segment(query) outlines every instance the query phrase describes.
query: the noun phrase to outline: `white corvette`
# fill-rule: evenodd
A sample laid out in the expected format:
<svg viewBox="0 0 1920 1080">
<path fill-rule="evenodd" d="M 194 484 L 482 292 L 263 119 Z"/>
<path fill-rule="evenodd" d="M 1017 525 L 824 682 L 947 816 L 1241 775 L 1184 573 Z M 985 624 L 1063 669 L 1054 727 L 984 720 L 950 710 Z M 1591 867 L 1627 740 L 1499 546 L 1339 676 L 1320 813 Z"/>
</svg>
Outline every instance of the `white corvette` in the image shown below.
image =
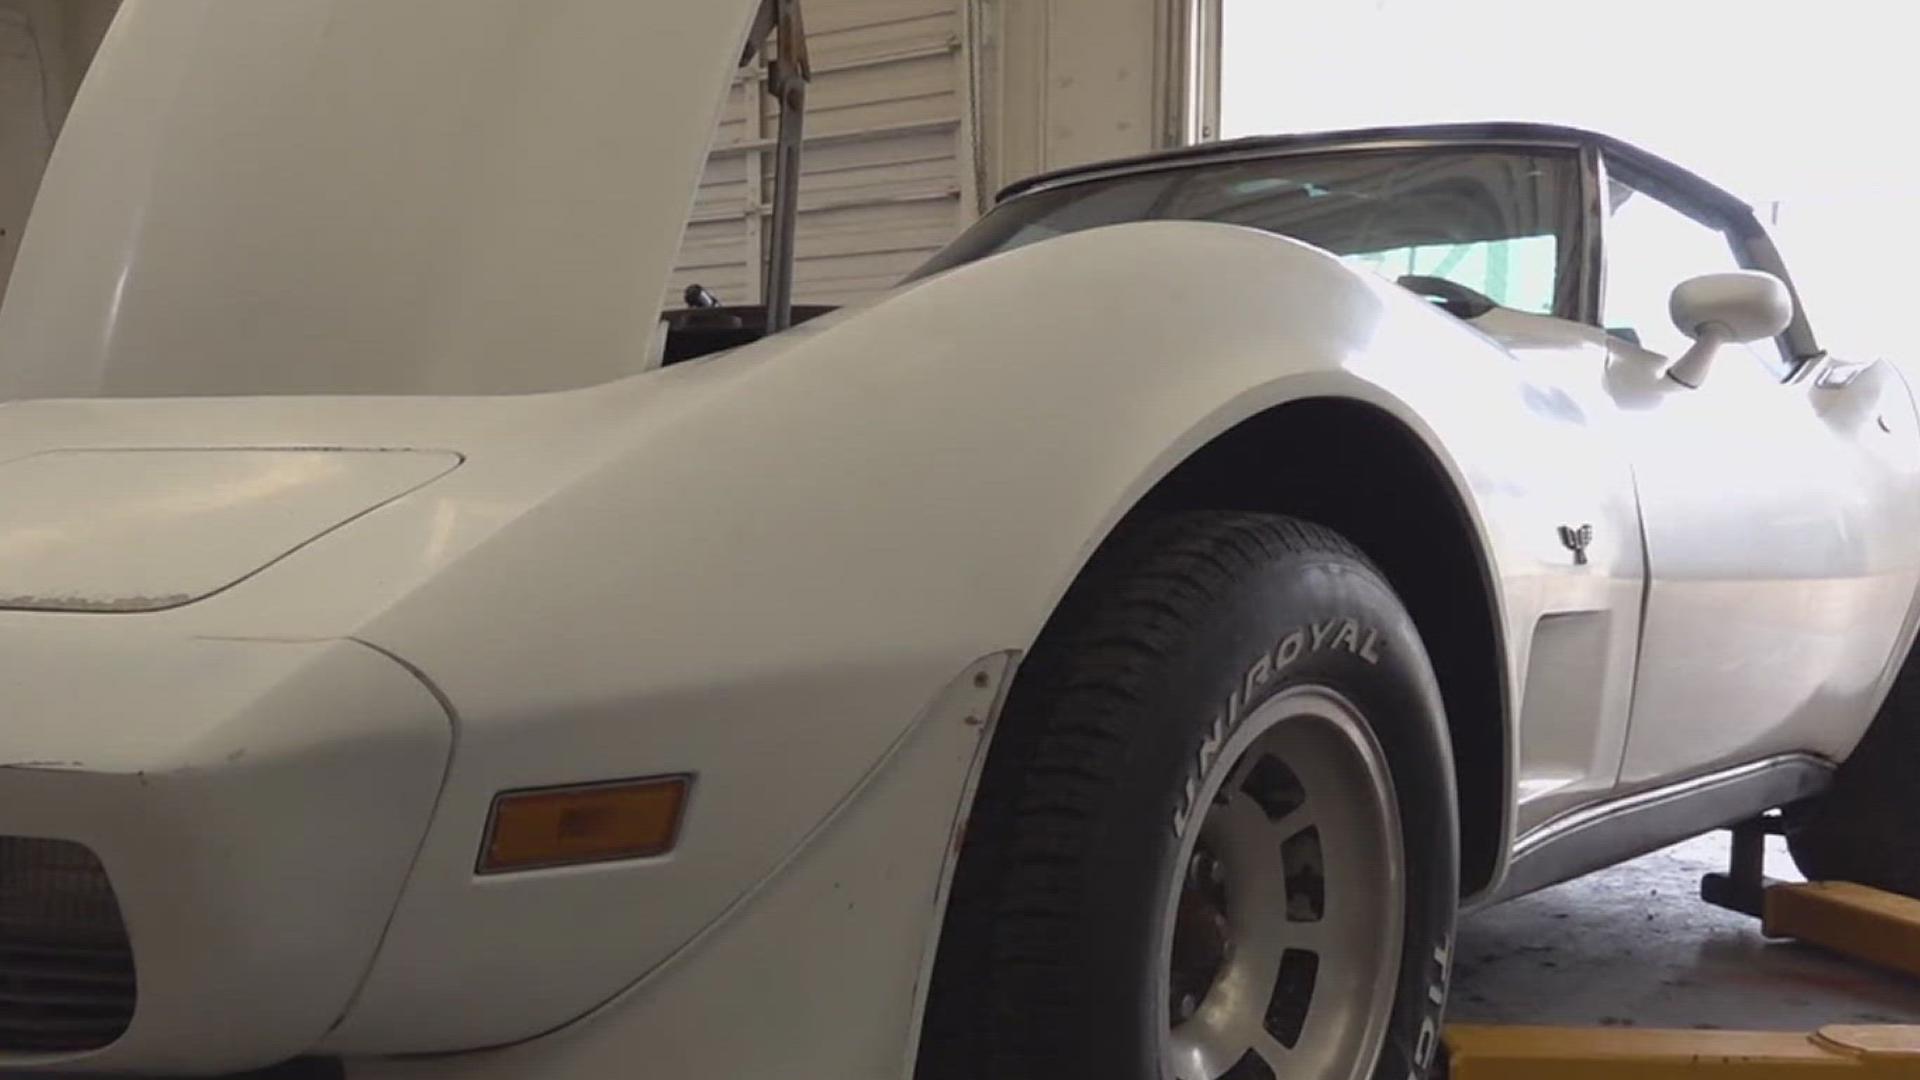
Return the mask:
<svg viewBox="0 0 1920 1080">
<path fill-rule="evenodd" d="M 1580 131 L 1513 124 L 1249 139 L 1029 180 L 900 289 L 755 342 L 764 313 L 700 306 L 651 327 L 740 42 L 777 24 L 785 1 L 477 0 L 129 0 L 62 137 L 0 324 L 0 1074 L 594 1080 L 611 1077 L 1228 1080 L 1419 1077 L 1434 1060 L 1455 915 L 1780 806 L 1807 870 L 1920 893 L 1920 682 L 1900 682 L 1920 586 L 1920 420 L 1900 374 L 1824 354 L 1761 224 L 1726 192 L 1630 146 Z"/>
</svg>

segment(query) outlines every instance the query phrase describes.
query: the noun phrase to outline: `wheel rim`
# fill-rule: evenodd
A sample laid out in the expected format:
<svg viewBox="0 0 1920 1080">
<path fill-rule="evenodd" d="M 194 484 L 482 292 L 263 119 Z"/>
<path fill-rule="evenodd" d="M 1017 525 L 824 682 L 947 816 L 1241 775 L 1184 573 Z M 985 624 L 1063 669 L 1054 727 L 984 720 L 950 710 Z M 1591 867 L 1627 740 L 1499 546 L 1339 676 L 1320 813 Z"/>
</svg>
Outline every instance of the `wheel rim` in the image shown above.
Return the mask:
<svg viewBox="0 0 1920 1080">
<path fill-rule="evenodd" d="M 1391 1014 L 1404 935 L 1405 885 L 1399 814 L 1383 752 L 1357 710 L 1340 695 L 1322 687 L 1295 687 L 1276 695 L 1247 718 L 1215 758 L 1192 803 L 1207 812 L 1191 815 L 1179 846 L 1181 873 L 1171 884 L 1160 949 L 1161 993 L 1154 1000 L 1167 1002 L 1166 1073 L 1178 1080 L 1364 1080 L 1374 1068 Z"/>
</svg>

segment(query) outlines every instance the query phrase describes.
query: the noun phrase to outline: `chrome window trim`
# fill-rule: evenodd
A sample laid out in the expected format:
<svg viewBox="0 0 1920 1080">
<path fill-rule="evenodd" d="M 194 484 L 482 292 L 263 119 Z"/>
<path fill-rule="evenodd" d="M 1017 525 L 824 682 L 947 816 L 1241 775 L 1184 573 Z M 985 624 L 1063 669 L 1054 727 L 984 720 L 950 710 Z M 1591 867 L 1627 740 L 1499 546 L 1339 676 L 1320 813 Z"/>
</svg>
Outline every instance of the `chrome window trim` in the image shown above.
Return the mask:
<svg viewBox="0 0 1920 1080">
<path fill-rule="evenodd" d="M 1349 143 L 1331 142 L 1297 146 L 1250 147 L 1207 154 L 1141 160 L 1091 168 L 1039 180 L 998 201 L 1005 204 L 1032 194 L 1085 183 L 1152 173 L 1279 158 L 1380 151 L 1434 149 L 1550 149 L 1578 151 L 1585 145 L 1576 140 L 1552 138 L 1532 139 L 1516 136 L 1489 138 L 1421 138 L 1369 139 Z"/>
</svg>

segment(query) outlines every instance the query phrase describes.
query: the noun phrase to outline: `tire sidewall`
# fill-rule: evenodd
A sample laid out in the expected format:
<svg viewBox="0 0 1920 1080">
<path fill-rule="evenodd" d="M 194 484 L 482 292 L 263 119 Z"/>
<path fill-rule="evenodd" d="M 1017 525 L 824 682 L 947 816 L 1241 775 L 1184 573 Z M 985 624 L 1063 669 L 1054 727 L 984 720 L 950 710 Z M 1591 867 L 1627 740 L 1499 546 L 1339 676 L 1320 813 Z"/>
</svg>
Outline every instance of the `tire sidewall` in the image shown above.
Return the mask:
<svg viewBox="0 0 1920 1080">
<path fill-rule="evenodd" d="M 1436 1058 L 1451 958 L 1458 891 L 1458 849 L 1454 778 L 1439 691 L 1411 619 L 1376 572 L 1354 557 L 1317 553 L 1277 557 L 1254 571 L 1180 649 L 1150 707 L 1165 722 L 1149 726 L 1120 786 L 1120 797 L 1092 889 L 1117 901 L 1089 907 L 1084 939 L 1091 979 L 1088 1020 L 1100 1029 L 1083 1040 L 1102 1075 L 1162 1080 L 1167 1004 L 1159 995 L 1162 929 L 1172 921 L 1184 824 L 1205 809 L 1190 805 L 1229 744 L 1267 700 L 1296 687 L 1324 687 L 1352 705 L 1383 751 L 1399 812 L 1406 889 L 1404 939 L 1395 996 L 1374 1080 L 1404 1080 L 1426 1076 Z M 1112 1033 L 1130 1028 L 1143 1036 L 1128 1046 Z"/>
</svg>

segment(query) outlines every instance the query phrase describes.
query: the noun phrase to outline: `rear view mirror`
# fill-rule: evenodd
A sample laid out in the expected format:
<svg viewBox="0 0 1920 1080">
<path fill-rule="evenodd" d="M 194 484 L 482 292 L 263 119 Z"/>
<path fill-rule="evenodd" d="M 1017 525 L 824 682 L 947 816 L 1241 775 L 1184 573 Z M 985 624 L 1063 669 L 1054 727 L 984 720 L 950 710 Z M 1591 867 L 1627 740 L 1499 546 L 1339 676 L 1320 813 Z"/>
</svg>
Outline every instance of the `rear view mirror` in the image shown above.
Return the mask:
<svg viewBox="0 0 1920 1080">
<path fill-rule="evenodd" d="M 1673 290 L 1668 306 L 1675 326 L 1695 342 L 1668 370 L 1668 377 L 1695 389 L 1703 382 L 1715 353 L 1724 344 L 1753 342 L 1778 335 L 1791 323 L 1794 309 L 1791 293 L 1780 279 L 1768 273 L 1753 271 L 1732 271 L 1698 276 L 1684 281 Z"/>
</svg>

